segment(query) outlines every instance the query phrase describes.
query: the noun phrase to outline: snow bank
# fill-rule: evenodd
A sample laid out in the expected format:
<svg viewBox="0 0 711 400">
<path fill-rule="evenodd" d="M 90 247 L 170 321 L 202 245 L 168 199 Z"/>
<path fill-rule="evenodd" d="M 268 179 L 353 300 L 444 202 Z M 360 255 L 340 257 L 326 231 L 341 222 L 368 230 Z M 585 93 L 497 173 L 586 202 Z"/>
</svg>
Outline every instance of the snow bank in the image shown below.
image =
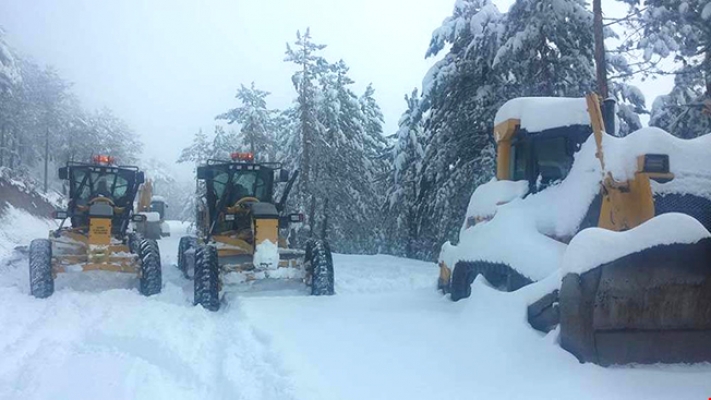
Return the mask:
<svg viewBox="0 0 711 400">
<path fill-rule="evenodd" d="M 279 259 L 279 253 L 278 246 L 270 241 L 266 240 L 256 246 L 254 255 L 253 262 L 256 268 L 261 268 L 274 269 L 278 267 Z"/>
<path fill-rule="evenodd" d="M 622 232 L 616 232 L 598 228 L 591 228 L 581 231 L 570 243 L 563 257 L 562 270 L 563 274 L 570 273 L 581 274 L 601 265 L 630 254 L 635 253 L 654 246 L 678 243 L 692 244 L 711 235 L 699 221 L 687 215 L 678 213 L 669 213 L 658 216 L 631 230 Z"/>
<path fill-rule="evenodd" d="M 521 128 L 531 132 L 538 132 L 549 129 L 574 125 L 590 125 L 590 121 L 585 98 L 565 98 L 543 97 L 522 97 L 507 101 L 499 110 L 496 115 L 494 123 L 496 125 L 510 119 L 516 119 L 520 120 Z M 555 110 L 555 115 L 551 115 L 551 110 Z"/>
<path fill-rule="evenodd" d="M 48 234 L 51 229 L 57 229 L 56 221 L 39 218 L 23 210 L 14 207 L 8 204 L 6 208 L 0 216 L 0 261 L 5 258 L 10 256 L 14 248 L 18 246 L 28 246 L 33 239 L 43 238 L 47 238 Z"/>
</svg>

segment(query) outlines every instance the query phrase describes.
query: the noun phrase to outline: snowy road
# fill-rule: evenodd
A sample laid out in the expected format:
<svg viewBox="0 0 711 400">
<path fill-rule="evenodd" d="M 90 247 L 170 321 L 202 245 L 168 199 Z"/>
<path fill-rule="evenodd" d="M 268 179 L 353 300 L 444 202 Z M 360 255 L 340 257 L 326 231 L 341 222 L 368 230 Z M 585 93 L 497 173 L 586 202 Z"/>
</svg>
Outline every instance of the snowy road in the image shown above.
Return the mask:
<svg viewBox="0 0 711 400">
<path fill-rule="evenodd" d="M 576 359 L 555 345 L 553 335 L 544 337 L 529 328 L 525 320 L 525 290 L 510 294 L 498 293 L 477 280 L 470 299 L 453 304 L 434 291 L 437 268 L 432 264 L 383 256 L 336 256 L 336 297 L 308 297 L 298 285 L 281 290 L 265 286 L 245 292 L 243 287 L 228 291 L 222 311 L 213 314 L 192 306 L 191 284 L 180 277 L 174 265 L 182 225 L 172 224 L 173 237 L 161 241 L 165 285 L 162 294 L 147 299 L 138 295 L 134 280 L 105 273 L 62 275 L 57 279 L 57 292 L 47 300 L 35 300 L 28 295 L 26 260 L 16 255 L 0 260 L 0 399 L 351 399 L 650 399 L 708 399 L 711 395 L 711 365 L 608 368 L 579 364 Z"/>
</svg>

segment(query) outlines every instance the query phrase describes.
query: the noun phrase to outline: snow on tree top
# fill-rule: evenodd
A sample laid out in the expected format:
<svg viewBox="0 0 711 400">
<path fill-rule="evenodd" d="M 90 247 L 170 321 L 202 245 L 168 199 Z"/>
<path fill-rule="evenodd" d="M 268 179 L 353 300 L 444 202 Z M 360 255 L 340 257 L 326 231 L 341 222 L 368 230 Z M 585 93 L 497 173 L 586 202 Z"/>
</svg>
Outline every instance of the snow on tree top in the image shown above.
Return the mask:
<svg viewBox="0 0 711 400">
<path fill-rule="evenodd" d="M 507 120 L 512 119 L 520 120 L 520 127 L 530 132 L 538 132 L 549 129 L 574 125 L 589 125 L 590 121 L 585 98 L 528 97 L 522 97 L 507 101 L 496 114 L 494 123 L 497 125 Z"/>
</svg>

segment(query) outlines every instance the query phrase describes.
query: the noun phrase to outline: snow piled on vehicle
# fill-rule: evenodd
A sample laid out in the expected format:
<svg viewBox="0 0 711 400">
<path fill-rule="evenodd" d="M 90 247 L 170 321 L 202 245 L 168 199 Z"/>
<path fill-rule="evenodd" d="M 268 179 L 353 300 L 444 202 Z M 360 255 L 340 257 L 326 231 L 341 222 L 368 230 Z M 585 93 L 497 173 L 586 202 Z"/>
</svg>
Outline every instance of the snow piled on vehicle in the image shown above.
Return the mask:
<svg viewBox="0 0 711 400">
<path fill-rule="evenodd" d="M 677 213 L 668 213 L 656 217 L 628 231 L 616 232 L 600 228 L 592 228 L 581 231 L 568 245 L 563 258 L 561 275 L 569 273 L 581 274 L 599 266 L 633 253 L 659 245 L 678 244 L 692 244 L 711 236 L 701 223 L 688 215 Z"/>
<path fill-rule="evenodd" d="M 586 98 L 537 97 L 521 97 L 507 101 L 497 112 L 493 123 L 497 125 L 509 119 L 519 120 L 521 129 L 531 132 L 539 132 L 550 129 L 575 125 L 590 125 L 590 118 L 587 109 Z M 551 110 L 555 110 L 555 116 L 551 115 Z"/>
<path fill-rule="evenodd" d="M 439 259 L 452 269 L 458 261 L 484 261 L 507 264 L 523 275 L 533 280 L 540 280 L 561 267 L 566 245 L 578 232 L 593 200 L 599 194 L 601 178 L 609 172 L 616 180 L 621 181 L 633 178 L 637 168 L 637 157 L 646 154 L 669 154 L 670 170 L 676 178 L 664 184 L 652 182 L 653 192 L 658 195 L 671 194 L 690 194 L 711 199 L 711 135 L 690 139 L 679 139 L 658 128 L 643 128 L 623 138 L 603 135 L 603 144 L 605 167 L 605 173 L 596 157 L 596 144 L 592 134 L 575 155 L 575 160 L 570 172 L 563 181 L 521 199 L 510 196 L 513 200 L 496 206 L 497 196 L 504 194 L 514 194 L 513 188 L 523 184 L 513 183 L 507 184 L 494 180 L 479 187 L 472 196 L 457 246 L 448 242 L 443 245 Z M 484 215 L 494 217 L 489 221 L 485 220 L 467 228 L 467 221 Z M 667 230 L 658 231 L 659 236 L 667 235 Z M 579 238 L 580 244 L 587 236 Z M 669 241 L 675 237 L 670 233 Z M 598 221 L 590 221 L 594 226 Z"/>
</svg>

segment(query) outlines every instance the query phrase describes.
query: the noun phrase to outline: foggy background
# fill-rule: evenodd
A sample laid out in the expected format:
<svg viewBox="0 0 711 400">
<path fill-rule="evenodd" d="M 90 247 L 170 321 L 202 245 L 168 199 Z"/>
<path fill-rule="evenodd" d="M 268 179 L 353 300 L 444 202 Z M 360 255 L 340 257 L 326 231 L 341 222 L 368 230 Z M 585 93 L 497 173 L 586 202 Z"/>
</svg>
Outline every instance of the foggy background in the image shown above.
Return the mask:
<svg viewBox="0 0 711 400">
<path fill-rule="evenodd" d="M 234 96 L 239 85 L 254 81 L 259 88 L 271 92 L 267 107 L 285 109 L 296 95 L 291 82 L 294 65 L 283 62 L 286 43 L 295 41 L 295 32 L 310 27 L 315 42 L 328 45 L 323 54 L 331 61 L 345 60 L 355 81 L 354 90 L 360 94 L 370 81 L 376 90 L 375 96 L 385 115 L 385 135 L 395 132 L 400 114 L 405 110 L 404 94 L 419 86 L 426 72 L 436 59 L 423 59 L 431 34 L 452 11 L 454 0 L 364 0 L 354 1 L 332 0 L 153 0 L 149 1 L 109 0 L 1 0 L 0 5 L 0 24 L 6 28 L 9 43 L 39 63 L 53 65 L 63 77 L 74 83 L 73 89 L 87 108 L 110 107 L 138 133 L 144 142 L 143 158 L 157 158 L 179 171 L 178 180 L 192 180 L 191 165 L 175 165 L 181 150 L 190 143 L 195 132 L 202 128 L 208 134 L 214 129 L 216 115 L 236 106 Z M 651 82 L 636 82 L 645 95 L 648 109 L 655 97 L 670 91 L 672 78 Z M 625 6 L 616 1 L 602 0 L 607 17 L 624 14 Z M 502 12 L 507 10 L 512 1 L 494 1 Z"/>
</svg>

